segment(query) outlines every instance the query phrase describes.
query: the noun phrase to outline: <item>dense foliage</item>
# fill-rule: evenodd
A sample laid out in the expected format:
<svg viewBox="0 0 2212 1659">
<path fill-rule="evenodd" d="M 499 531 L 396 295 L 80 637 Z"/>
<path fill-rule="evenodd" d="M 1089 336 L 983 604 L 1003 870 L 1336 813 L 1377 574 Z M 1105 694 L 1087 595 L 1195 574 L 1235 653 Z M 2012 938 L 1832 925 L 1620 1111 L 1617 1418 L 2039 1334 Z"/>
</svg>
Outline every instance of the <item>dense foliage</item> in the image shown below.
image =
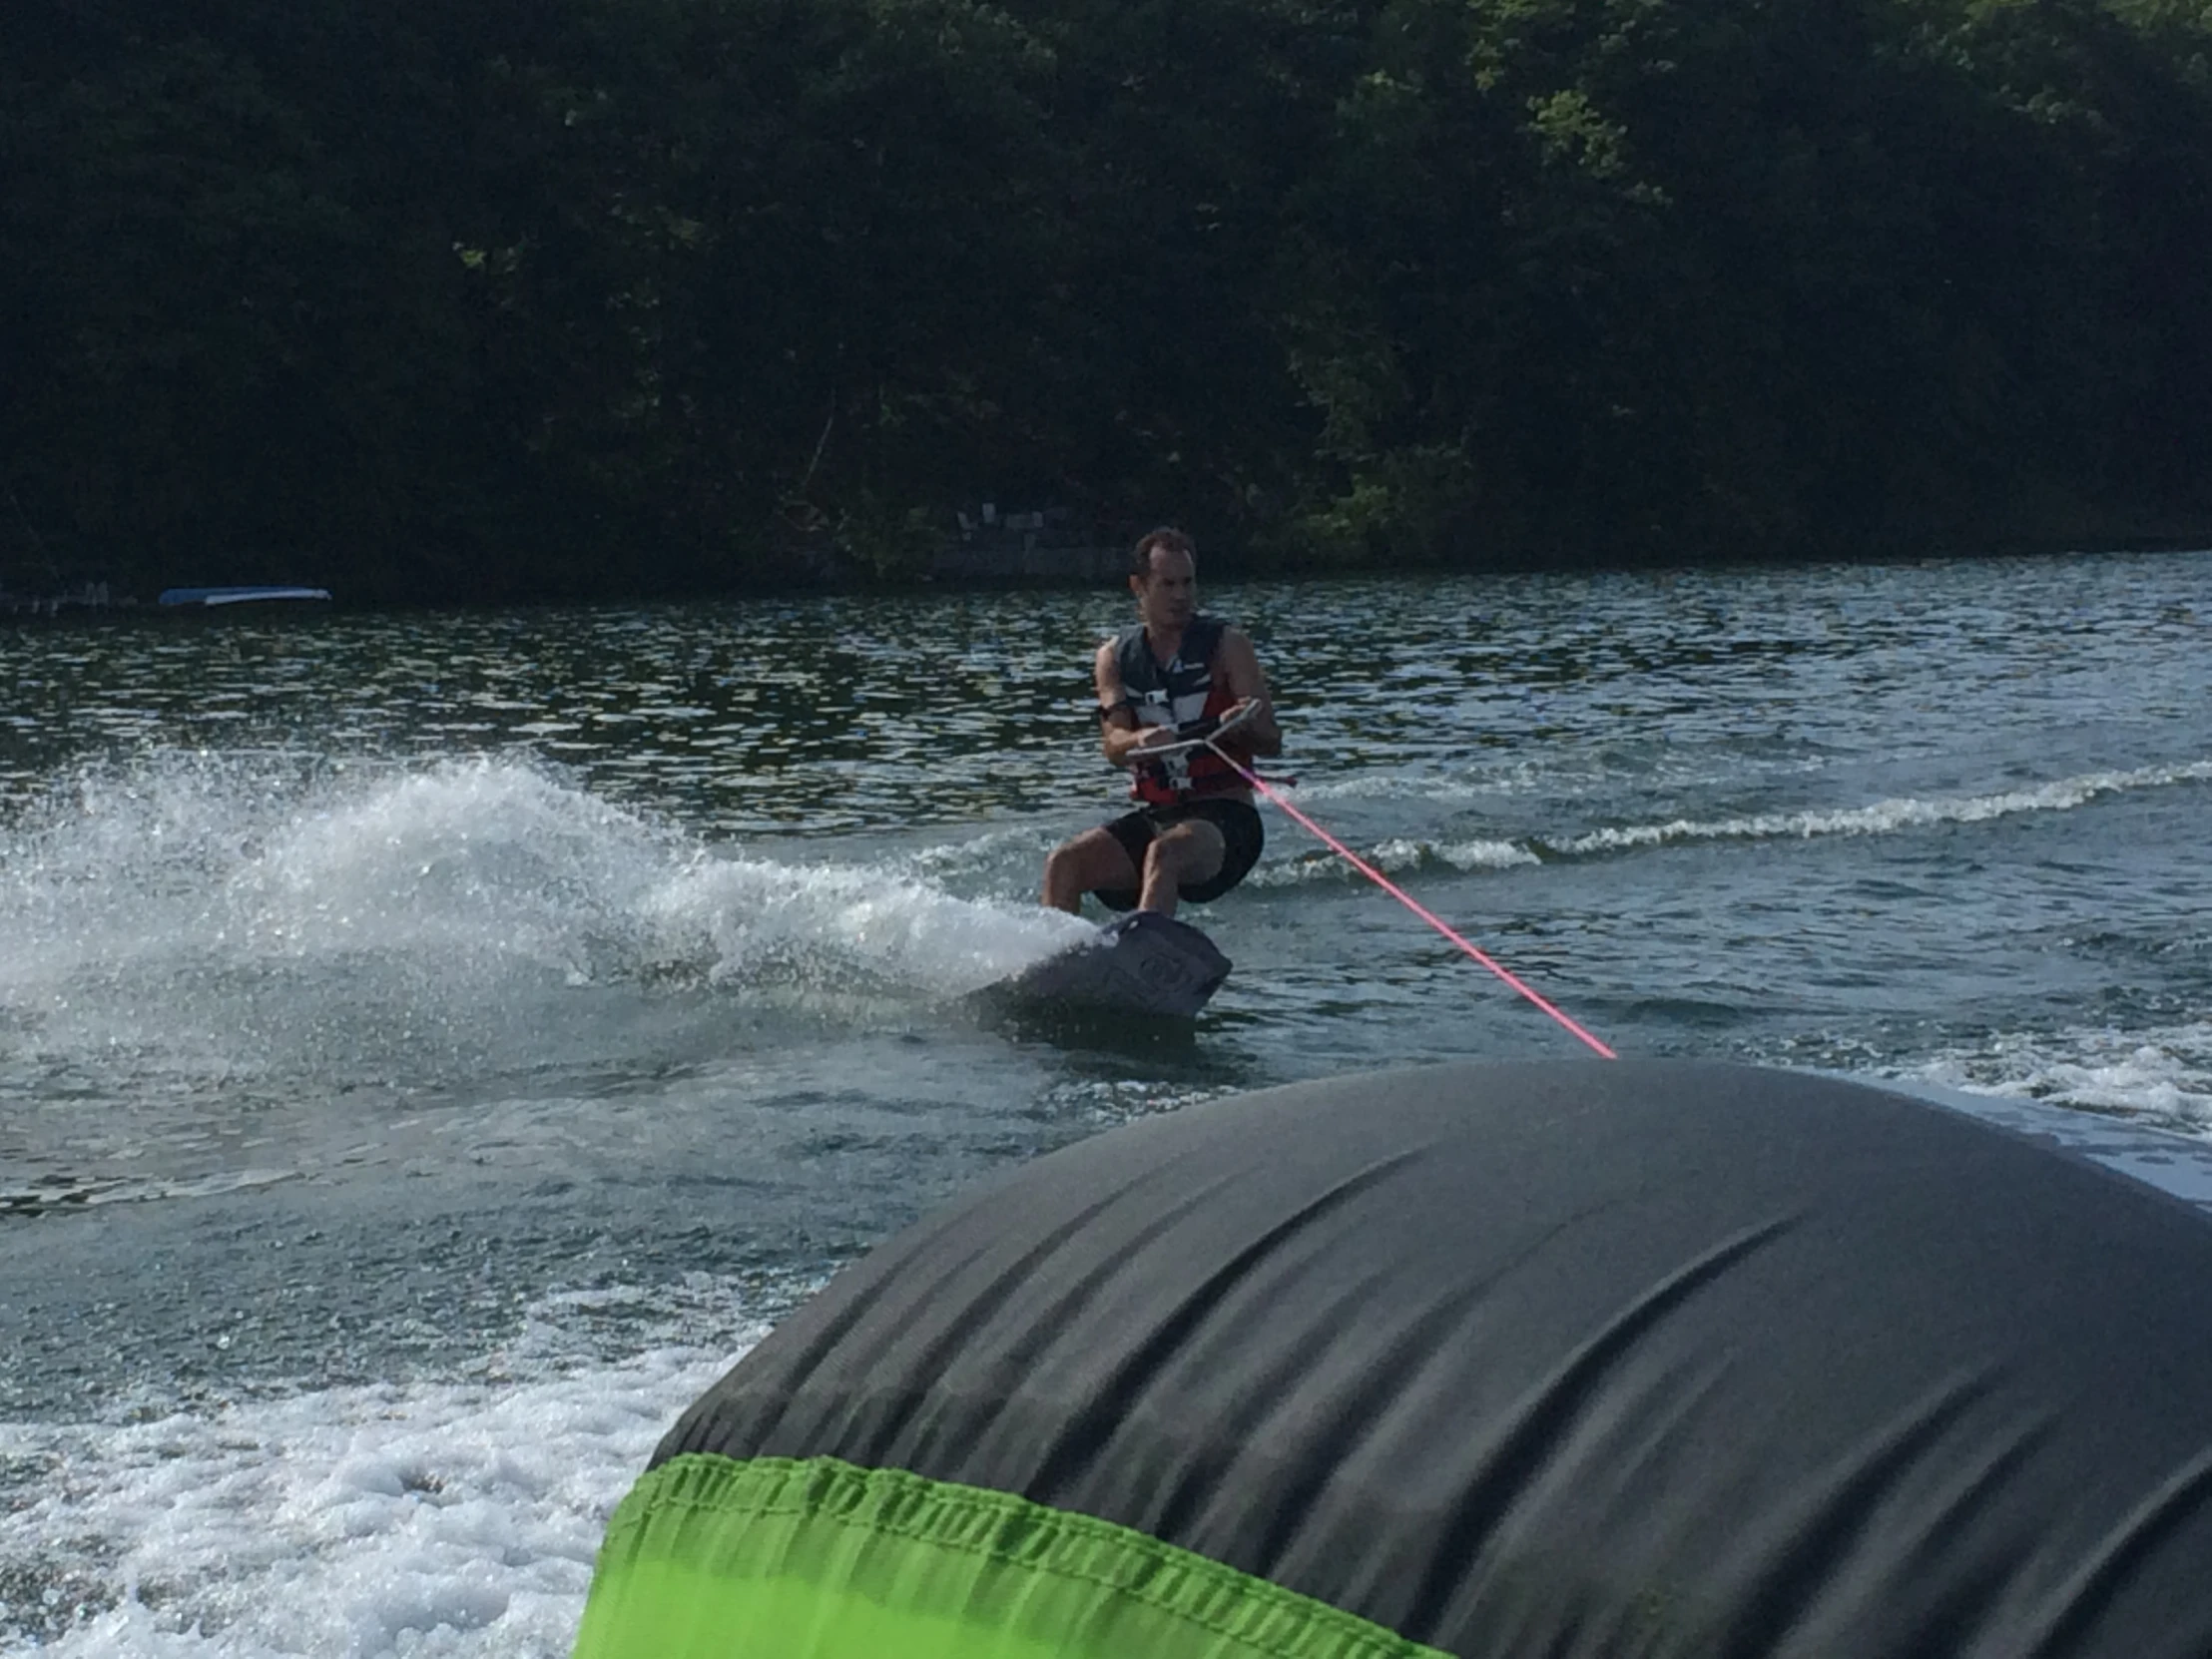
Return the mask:
<svg viewBox="0 0 2212 1659">
<path fill-rule="evenodd" d="M 829 547 L 867 571 L 907 570 L 978 499 L 1070 506 L 1110 530 L 1171 517 L 1250 561 L 1487 562 L 2034 544 L 2202 531 L 2212 511 L 2212 5 L 2206 0 L 10 0 L 0 18 L 0 581 L 33 586 L 43 565 L 129 581 L 325 580 L 349 596 L 480 598 L 743 588 L 781 580 Z"/>
</svg>

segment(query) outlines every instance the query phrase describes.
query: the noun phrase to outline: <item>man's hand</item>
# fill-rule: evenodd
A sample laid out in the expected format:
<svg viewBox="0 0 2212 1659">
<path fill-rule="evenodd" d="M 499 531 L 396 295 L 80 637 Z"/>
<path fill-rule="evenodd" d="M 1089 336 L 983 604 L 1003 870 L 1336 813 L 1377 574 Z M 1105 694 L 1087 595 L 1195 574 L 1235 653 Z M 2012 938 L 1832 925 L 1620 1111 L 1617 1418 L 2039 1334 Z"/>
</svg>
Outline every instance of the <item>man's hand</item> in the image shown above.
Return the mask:
<svg viewBox="0 0 2212 1659">
<path fill-rule="evenodd" d="M 1223 713 L 1218 722 L 1219 735 L 1223 742 L 1247 754 L 1253 749 L 1252 735 L 1245 729 L 1249 722 L 1267 720 L 1271 713 L 1267 700 L 1260 697 L 1247 697 L 1240 700 Z"/>
</svg>

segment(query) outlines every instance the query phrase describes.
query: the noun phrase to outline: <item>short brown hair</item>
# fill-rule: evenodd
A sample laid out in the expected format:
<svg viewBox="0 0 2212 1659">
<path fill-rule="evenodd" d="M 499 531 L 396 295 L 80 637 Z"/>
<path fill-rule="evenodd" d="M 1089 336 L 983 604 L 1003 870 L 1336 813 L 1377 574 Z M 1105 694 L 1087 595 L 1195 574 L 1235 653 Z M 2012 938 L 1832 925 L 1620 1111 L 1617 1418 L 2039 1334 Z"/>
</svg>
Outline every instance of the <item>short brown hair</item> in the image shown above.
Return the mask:
<svg viewBox="0 0 2212 1659">
<path fill-rule="evenodd" d="M 1155 550 L 1163 548 L 1195 558 L 1195 546 L 1189 535 L 1177 528 L 1163 526 L 1149 531 L 1137 541 L 1131 556 L 1129 575 L 1148 581 L 1152 575 L 1152 555 Z"/>
</svg>

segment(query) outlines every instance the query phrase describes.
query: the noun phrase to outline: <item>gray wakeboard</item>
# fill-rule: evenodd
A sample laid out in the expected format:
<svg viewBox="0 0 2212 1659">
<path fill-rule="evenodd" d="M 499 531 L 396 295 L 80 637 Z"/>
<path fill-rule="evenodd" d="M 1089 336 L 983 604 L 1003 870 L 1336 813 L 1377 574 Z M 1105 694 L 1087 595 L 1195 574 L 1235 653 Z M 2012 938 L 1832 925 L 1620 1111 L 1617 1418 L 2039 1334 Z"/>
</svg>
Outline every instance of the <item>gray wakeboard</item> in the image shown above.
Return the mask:
<svg viewBox="0 0 2212 1659">
<path fill-rule="evenodd" d="M 1195 1016 L 1227 977 L 1233 965 L 1202 931 L 1153 911 L 1137 910 L 1102 927 L 1094 938 L 1081 941 L 977 993 L 984 1001 L 1001 1008 L 1056 1008 L 1112 1011 L 1185 1019 Z"/>
</svg>

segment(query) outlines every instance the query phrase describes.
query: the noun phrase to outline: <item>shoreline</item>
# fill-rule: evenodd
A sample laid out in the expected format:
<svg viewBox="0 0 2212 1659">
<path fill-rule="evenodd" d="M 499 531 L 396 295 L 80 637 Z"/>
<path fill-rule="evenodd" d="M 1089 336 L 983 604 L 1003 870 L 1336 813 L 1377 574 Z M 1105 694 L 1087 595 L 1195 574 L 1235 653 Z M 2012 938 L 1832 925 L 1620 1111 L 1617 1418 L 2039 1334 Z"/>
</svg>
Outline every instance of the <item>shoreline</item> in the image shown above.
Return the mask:
<svg viewBox="0 0 2212 1659">
<path fill-rule="evenodd" d="M 313 612 L 530 609 L 578 606 L 718 603 L 787 597 L 855 597 L 1120 587 L 1126 548 L 1094 543 L 1080 546 L 948 548 L 917 569 L 870 573 L 848 564 L 810 561 L 783 580 L 745 586 L 702 586 L 683 590 L 613 589 L 597 594 L 549 593 L 532 596 L 431 596 L 403 600 L 373 593 L 349 603 L 341 588 Z M 1918 564 L 2118 556 L 2183 556 L 2212 553 L 2212 526 L 2200 532 L 2141 534 L 2110 539 L 2006 538 L 1978 546 L 1935 543 L 1915 548 L 1892 546 L 1852 553 L 1714 552 L 1693 556 L 1674 550 L 1597 557 L 1506 554 L 1477 561 L 1415 562 L 1295 559 L 1260 563 L 1229 553 L 1208 558 L 1210 581 L 1327 581 L 1379 578 L 1634 574 L 1758 568 L 1880 568 Z M 74 583 L 54 592 L 30 593 L 0 587 L 0 623 L 65 623 L 216 614 L 203 607 L 158 607 L 112 580 Z M 251 605 L 221 608 L 226 612 L 252 615 L 298 614 L 299 607 Z"/>
</svg>

